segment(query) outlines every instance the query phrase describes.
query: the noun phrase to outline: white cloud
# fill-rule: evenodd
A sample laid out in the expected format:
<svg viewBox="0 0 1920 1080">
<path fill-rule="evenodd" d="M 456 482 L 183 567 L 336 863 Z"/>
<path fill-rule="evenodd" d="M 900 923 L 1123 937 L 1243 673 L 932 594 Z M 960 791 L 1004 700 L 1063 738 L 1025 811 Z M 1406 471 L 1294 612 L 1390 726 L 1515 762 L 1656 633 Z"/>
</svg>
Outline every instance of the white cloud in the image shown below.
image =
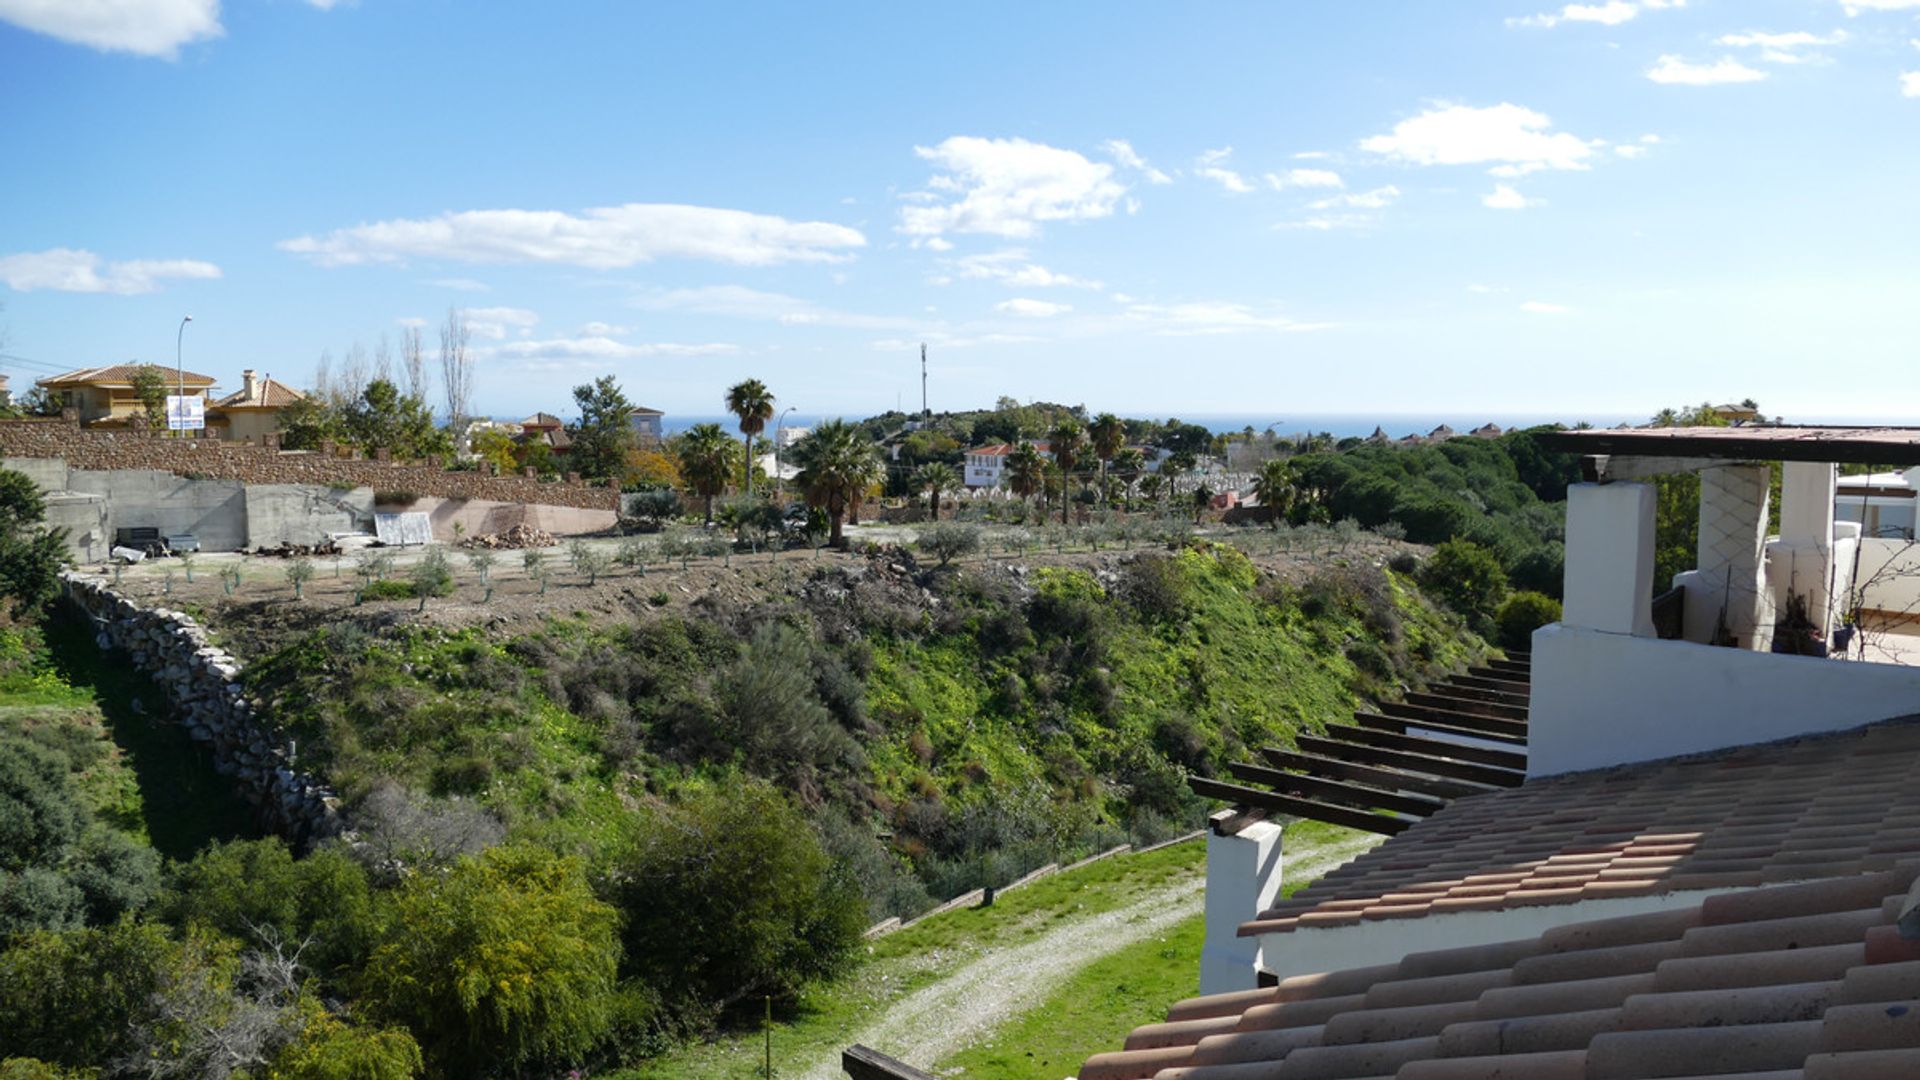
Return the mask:
<svg viewBox="0 0 1920 1080">
<path fill-rule="evenodd" d="M 1920 71 L 1902 73 L 1899 78 L 1902 96 L 1908 98 L 1920 98 Z"/>
<path fill-rule="evenodd" d="M 1330 170 L 1307 168 L 1295 168 L 1282 173 L 1267 173 L 1265 178 L 1269 185 L 1278 190 L 1293 188 L 1341 188 L 1345 186 L 1339 174 Z"/>
<path fill-rule="evenodd" d="M 219 17 L 219 0 L 0 0 L 0 20 L 65 41 L 104 51 L 116 51 L 173 59 L 183 45 L 220 36 L 224 33 Z"/>
<path fill-rule="evenodd" d="M 1717 39 L 1717 44 L 1737 48 L 1752 48 L 1760 50 L 1760 59 L 1770 63 L 1795 64 L 1826 60 L 1826 55 L 1816 50 L 1845 43 L 1849 36 L 1845 31 L 1837 30 L 1825 36 L 1803 31 L 1777 33 L 1757 31 L 1728 34 Z"/>
<path fill-rule="evenodd" d="M 1236 302 L 1198 301 L 1169 304 L 1135 303 L 1127 308 L 1124 316 L 1127 322 L 1167 335 L 1200 335 L 1263 330 L 1276 330 L 1292 332 L 1326 329 L 1329 324 L 1302 323 L 1275 312 Z"/>
<path fill-rule="evenodd" d="M 1766 72 L 1750 67 L 1731 57 L 1722 57 L 1711 63 L 1695 63 L 1677 55 L 1667 54 L 1659 57 L 1654 67 L 1646 71 L 1647 78 L 1660 84 L 1699 86 L 1745 83 L 1763 80 L 1768 77 Z"/>
<path fill-rule="evenodd" d="M 1645 134 L 1640 137 L 1639 142 L 1650 145 L 1659 144 L 1662 140 L 1660 136 L 1656 134 Z"/>
<path fill-rule="evenodd" d="M 1366 228 L 1378 223 L 1377 215 L 1362 213 L 1318 214 L 1302 219 L 1277 223 L 1274 228 L 1282 230 L 1299 230 L 1319 232 Z"/>
<path fill-rule="evenodd" d="M 1608 26 L 1617 26 L 1636 18 L 1640 12 L 1684 7 L 1686 0 L 1605 0 L 1597 3 L 1569 3 L 1556 12 L 1506 19 L 1508 27 L 1533 27 L 1548 28 L 1564 23 L 1584 23 Z"/>
<path fill-rule="evenodd" d="M 1327 160 L 1333 156 L 1325 151 L 1304 151 L 1291 155 L 1296 160 Z"/>
<path fill-rule="evenodd" d="M 885 316 L 876 316 L 833 310 L 793 296 L 733 285 L 682 288 L 642 293 L 632 299 L 633 306 L 647 310 L 688 312 L 760 321 L 769 321 L 791 326 L 815 325 L 860 329 L 911 330 L 920 324 L 914 320 Z"/>
<path fill-rule="evenodd" d="M 687 358 L 736 355 L 741 351 L 738 345 L 727 343 L 627 343 L 605 336 L 585 336 L 570 338 L 517 341 L 479 349 L 475 351 L 482 359 L 502 359 L 515 361 L 524 371 L 576 370 L 610 362 L 664 357 Z"/>
<path fill-rule="evenodd" d="M 40 252 L 22 253 L 0 257 L 0 279 L 12 289 L 23 292 L 44 289 L 70 292 L 130 295 L 154 292 L 170 280 L 218 279 L 223 275 L 219 267 L 206 261 L 180 259 L 105 262 L 91 251 L 61 248 Z"/>
<path fill-rule="evenodd" d="M 1071 305 L 1028 298 L 1014 298 L 995 304 L 995 310 L 1005 313 L 1025 317 L 1042 318 L 1060 315 L 1072 310 Z"/>
<path fill-rule="evenodd" d="M 509 330 L 519 330 L 524 334 L 539 323 L 540 319 L 537 313 L 525 308 L 503 307 L 463 308 L 461 312 L 473 334 L 484 339 L 499 340 L 507 338 Z"/>
<path fill-rule="evenodd" d="M 468 278 L 440 278 L 425 280 L 424 284 L 436 287 L 461 291 L 485 292 L 490 290 L 490 286 L 483 282 Z"/>
<path fill-rule="evenodd" d="M 1313 202 L 1310 207 L 1317 210 L 1344 208 L 1373 210 L 1386 208 L 1398 199 L 1402 193 L 1396 186 L 1388 185 L 1364 192 L 1346 193 Z"/>
<path fill-rule="evenodd" d="M 1213 166 L 1204 166 L 1195 169 L 1196 175 L 1218 182 L 1227 192 L 1238 194 L 1249 193 L 1255 189 L 1245 178 L 1234 170 Z"/>
<path fill-rule="evenodd" d="M 399 317 L 395 319 L 395 324 L 405 327 L 423 329 L 429 325 L 429 320 L 423 317 L 411 316 Z"/>
<path fill-rule="evenodd" d="M 632 332 L 631 328 L 625 326 L 598 321 L 590 321 L 582 326 L 578 336 L 583 337 L 613 337 L 624 336 Z"/>
<path fill-rule="evenodd" d="M 1645 156 L 1649 151 L 1646 146 L 1632 144 L 1622 144 L 1614 148 L 1617 155 L 1624 158 L 1635 159 Z"/>
<path fill-rule="evenodd" d="M 1012 237 L 1033 237 L 1046 222 L 1088 220 L 1111 216 L 1128 188 L 1113 178 L 1114 166 L 1092 161 L 1077 152 L 1015 138 L 1004 140 L 955 135 L 932 147 L 915 147 L 915 153 L 944 170 L 929 181 L 929 192 L 913 193 L 918 204 L 902 208 L 900 231 L 910 236 L 931 238 L 947 232 L 980 233 Z"/>
<path fill-rule="evenodd" d="M 1569 313 L 1571 309 L 1564 305 L 1536 300 L 1524 302 L 1520 306 L 1520 310 L 1527 313 L 1552 315 Z"/>
<path fill-rule="evenodd" d="M 1104 150 L 1121 166 L 1142 173 L 1150 183 L 1158 185 L 1170 184 L 1173 180 L 1168 174 L 1150 164 L 1138 154 L 1127 140 L 1111 139 L 1102 144 Z"/>
<path fill-rule="evenodd" d="M 1856 16 L 1864 12 L 1877 11 L 1899 11 L 1920 9 L 1920 0 L 1842 0 L 1842 7 L 1849 16 Z"/>
<path fill-rule="evenodd" d="M 958 278 L 996 280 L 1014 288 L 1078 287 L 1098 290 L 1104 287 L 1101 282 L 1054 272 L 1030 260 L 1026 249 L 1013 248 L 968 256 L 946 262 Z"/>
<path fill-rule="evenodd" d="M 398 219 L 336 230 L 321 237 L 305 236 L 281 242 L 278 247 L 324 266 L 399 263 L 411 258 L 444 259 L 475 263 L 553 263 L 596 269 L 624 268 L 666 256 L 757 266 L 791 262 L 835 262 L 850 258 L 849 249 L 865 246 L 865 237 L 855 229 L 827 222 L 794 222 L 778 216 L 699 206 L 635 203 L 574 213 L 510 209 L 452 212 L 425 219 Z"/>
<path fill-rule="evenodd" d="M 1492 192 L 1482 198 L 1482 203 L 1486 208 L 1501 210 L 1518 210 L 1540 205 L 1540 200 L 1530 199 L 1509 184 L 1497 184 Z"/>
<path fill-rule="evenodd" d="M 1552 131 L 1549 116 L 1509 102 L 1485 108 L 1442 104 L 1397 124 L 1391 132 L 1361 140 L 1361 149 L 1406 162 L 1422 165 L 1494 164 L 1497 175 L 1521 175 L 1543 169 L 1587 169 L 1596 150 L 1588 141 L 1569 133 Z"/>
</svg>

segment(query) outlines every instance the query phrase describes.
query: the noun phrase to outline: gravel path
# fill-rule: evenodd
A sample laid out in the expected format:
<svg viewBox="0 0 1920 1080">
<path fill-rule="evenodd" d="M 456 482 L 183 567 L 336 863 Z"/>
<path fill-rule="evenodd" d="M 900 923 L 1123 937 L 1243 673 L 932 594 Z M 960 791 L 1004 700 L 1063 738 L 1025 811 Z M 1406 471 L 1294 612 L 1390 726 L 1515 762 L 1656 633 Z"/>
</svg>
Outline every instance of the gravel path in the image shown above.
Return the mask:
<svg viewBox="0 0 1920 1080">
<path fill-rule="evenodd" d="M 1146 894 L 1122 908 L 1066 923 L 1031 941 L 1005 949 L 991 951 L 895 1003 L 883 1015 L 847 1035 L 844 1045 L 864 1044 L 921 1067 L 942 1060 L 985 1037 L 1003 1023 L 1044 1003 L 1058 984 L 1089 963 L 1165 930 L 1203 910 L 1204 878 L 1198 876 Z M 1286 861 L 1289 880 L 1312 880 L 1379 842 L 1379 837 L 1362 837 L 1303 851 Z M 794 1075 L 806 1080 L 843 1080 L 837 1051 L 798 1070 Z"/>
</svg>

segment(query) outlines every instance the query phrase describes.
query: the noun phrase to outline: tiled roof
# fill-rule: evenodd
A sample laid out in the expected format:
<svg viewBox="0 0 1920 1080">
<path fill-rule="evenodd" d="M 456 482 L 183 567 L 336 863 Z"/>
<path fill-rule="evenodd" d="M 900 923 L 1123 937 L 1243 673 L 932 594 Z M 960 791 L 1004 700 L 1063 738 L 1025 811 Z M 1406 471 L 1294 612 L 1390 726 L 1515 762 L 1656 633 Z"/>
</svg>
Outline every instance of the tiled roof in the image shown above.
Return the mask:
<svg viewBox="0 0 1920 1080">
<path fill-rule="evenodd" d="M 1001 443 L 972 448 L 965 452 L 969 455 L 996 456 L 1004 456 L 1012 453 L 1017 444 Z M 1044 455 L 1050 453 L 1050 444 L 1044 440 L 1032 444 L 1038 452 Z"/>
<path fill-rule="evenodd" d="M 1860 873 L 1920 854 L 1920 723 L 1905 719 L 1829 735 L 1529 781 L 1523 787 L 1463 797 L 1241 927 L 1242 936 L 1463 911 L 1490 910 L 1692 890 L 1747 887 Z"/>
<path fill-rule="evenodd" d="M 249 399 L 244 388 L 214 402 L 211 407 L 222 409 L 245 408 L 282 408 L 304 398 L 304 393 L 270 378 L 263 378 L 256 382 L 253 396 Z"/>
<path fill-rule="evenodd" d="M 1557 927 L 1536 938 L 1408 955 L 1394 964 L 1283 979 L 1275 987 L 1190 999 L 1172 1007 L 1167 1022 L 1136 1028 L 1121 1052 L 1097 1055 L 1080 1070 L 1082 1080 L 1332 1080 L 1381 1076 L 1410 1080 L 1568 1080 L 1719 1076 L 1763 1080 L 1884 1080 L 1920 1076 L 1920 939 L 1920 914 L 1915 861 L 1885 871 L 1711 896 L 1697 906 Z"/>
<path fill-rule="evenodd" d="M 557 428 L 563 426 L 563 421 L 558 417 L 542 412 L 538 412 L 518 422 L 522 427 L 541 428 Z"/>
<path fill-rule="evenodd" d="M 155 367 L 163 372 L 169 385 L 176 385 L 182 378 L 189 387 L 200 388 L 211 386 L 216 380 L 212 377 L 191 371 L 179 372 L 174 368 L 163 365 L 121 364 L 76 370 L 36 380 L 38 385 L 53 387 L 80 385 L 129 386 L 135 373 L 145 367 Z"/>
</svg>

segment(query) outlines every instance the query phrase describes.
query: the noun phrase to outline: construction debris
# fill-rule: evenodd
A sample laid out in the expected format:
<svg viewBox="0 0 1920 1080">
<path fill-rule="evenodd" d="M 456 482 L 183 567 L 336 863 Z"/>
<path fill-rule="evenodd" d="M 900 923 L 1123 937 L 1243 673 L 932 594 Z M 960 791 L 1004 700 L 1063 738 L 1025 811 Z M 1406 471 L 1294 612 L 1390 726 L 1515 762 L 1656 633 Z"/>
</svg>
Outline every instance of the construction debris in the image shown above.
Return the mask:
<svg viewBox="0 0 1920 1080">
<path fill-rule="evenodd" d="M 503 532 L 478 535 L 461 541 L 461 546 L 469 548 L 510 549 L 541 548 L 555 546 L 559 541 L 554 535 L 544 530 L 519 523 Z"/>
</svg>

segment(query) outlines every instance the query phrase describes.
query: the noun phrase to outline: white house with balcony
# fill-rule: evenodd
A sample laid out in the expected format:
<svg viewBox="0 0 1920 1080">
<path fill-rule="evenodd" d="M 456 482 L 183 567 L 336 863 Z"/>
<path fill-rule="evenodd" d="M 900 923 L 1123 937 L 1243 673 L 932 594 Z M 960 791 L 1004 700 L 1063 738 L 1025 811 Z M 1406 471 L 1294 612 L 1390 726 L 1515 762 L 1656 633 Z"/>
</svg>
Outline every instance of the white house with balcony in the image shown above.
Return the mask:
<svg viewBox="0 0 1920 1080">
<path fill-rule="evenodd" d="M 1018 444 L 1008 443 L 998 443 L 969 449 L 966 453 L 963 474 L 963 482 L 967 488 L 988 489 L 1000 487 L 1007 479 L 1007 462 Z M 1050 444 L 1044 441 L 1032 443 L 1041 456 L 1051 456 Z"/>
</svg>

